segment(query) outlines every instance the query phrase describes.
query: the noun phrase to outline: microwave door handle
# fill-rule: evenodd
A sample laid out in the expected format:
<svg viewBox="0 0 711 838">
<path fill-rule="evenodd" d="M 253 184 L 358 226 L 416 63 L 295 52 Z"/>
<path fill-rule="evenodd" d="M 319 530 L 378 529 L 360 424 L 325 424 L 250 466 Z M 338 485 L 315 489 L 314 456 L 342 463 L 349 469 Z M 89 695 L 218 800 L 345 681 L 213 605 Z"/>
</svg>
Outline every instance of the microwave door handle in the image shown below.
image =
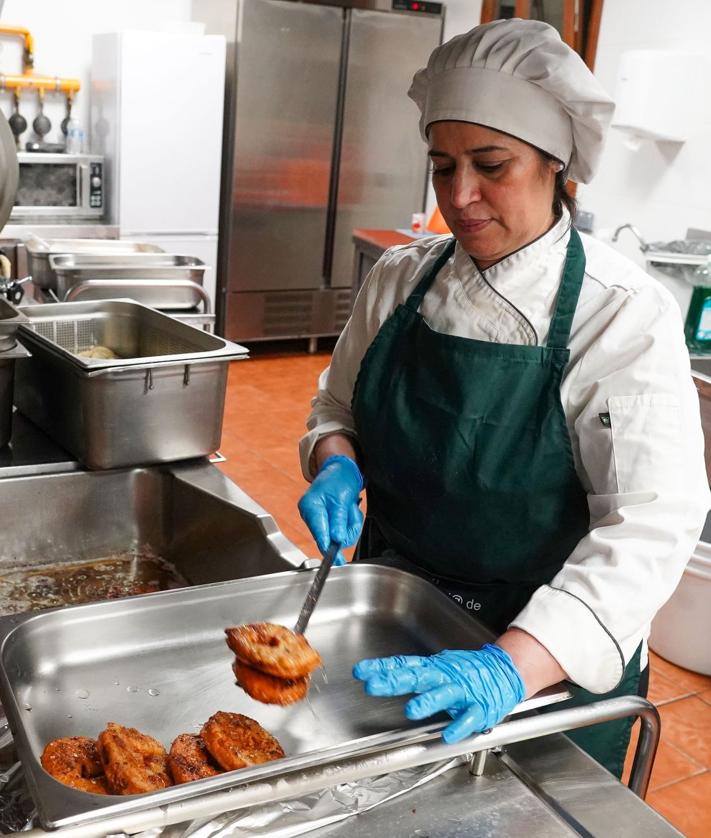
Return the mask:
<svg viewBox="0 0 711 838">
<path fill-rule="evenodd" d="M 88 191 L 89 182 L 88 173 L 88 164 L 83 163 L 78 165 L 77 200 L 77 209 L 87 207 L 89 203 L 88 195 L 84 193 Z"/>
</svg>

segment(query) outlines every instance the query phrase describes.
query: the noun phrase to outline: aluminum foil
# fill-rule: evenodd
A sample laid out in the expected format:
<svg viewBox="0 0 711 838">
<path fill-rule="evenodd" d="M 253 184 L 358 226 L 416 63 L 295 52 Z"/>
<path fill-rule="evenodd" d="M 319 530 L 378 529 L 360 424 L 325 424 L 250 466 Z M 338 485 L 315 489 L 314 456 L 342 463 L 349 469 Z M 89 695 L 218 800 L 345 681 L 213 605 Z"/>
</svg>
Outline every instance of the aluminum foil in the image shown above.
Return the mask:
<svg viewBox="0 0 711 838">
<path fill-rule="evenodd" d="M 4 716 L 0 715 L 0 833 L 9 834 L 30 829 L 35 825 L 37 816 L 36 810 L 25 781 L 24 772 L 20 763 L 17 759 L 14 748 L 11 734 Z"/>
<path fill-rule="evenodd" d="M 344 784 L 296 799 L 225 813 L 215 818 L 176 825 L 171 827 L 141 832 L 136 838 L 229 838 L 253 838 L 258 835 L 273 838 L 294 838 L 365 812 L 417 788 L 466 761 L 463 757 L 447 761 L 404 770 L 381 776 Z"/>
</svg>

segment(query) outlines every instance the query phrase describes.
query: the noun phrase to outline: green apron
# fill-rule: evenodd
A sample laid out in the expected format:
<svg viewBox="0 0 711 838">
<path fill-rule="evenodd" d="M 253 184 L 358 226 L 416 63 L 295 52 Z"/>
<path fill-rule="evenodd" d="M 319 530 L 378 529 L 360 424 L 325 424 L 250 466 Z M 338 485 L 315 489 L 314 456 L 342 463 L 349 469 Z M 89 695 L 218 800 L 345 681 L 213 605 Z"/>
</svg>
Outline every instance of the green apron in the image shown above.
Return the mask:
<svg viewBox="0 0 711 838">
<path fill-rule="evenodd" d="M 432 581 L 496 633 L 503 633 L 539 586 L 550 582 L 589 529 L 588 499 L 575 470 L 570 438 L 560 398 L 560 385 L 569 358 L 568 339 L 584 275 L 585 257 L 579 234 L 572 227 L 564 272 L 546 346 L 513 345 L 470 339 L 433 331 L 418 312 L 425 294 L 454 251 L 455 240 L 451 239 L 409 296 L 384 323 L 363 358 L 354 390 L 352 408 L 367 483 L 367 518 L 356 558 L 403 567 Z M 615 774 L 620 775 L 632 723 L 624 720 L 577 731 L 570 736 Z M 576 704 L 639 690 L 639 649 L 615 690 L 601 697 L 575 688 Z"/>
</svg>

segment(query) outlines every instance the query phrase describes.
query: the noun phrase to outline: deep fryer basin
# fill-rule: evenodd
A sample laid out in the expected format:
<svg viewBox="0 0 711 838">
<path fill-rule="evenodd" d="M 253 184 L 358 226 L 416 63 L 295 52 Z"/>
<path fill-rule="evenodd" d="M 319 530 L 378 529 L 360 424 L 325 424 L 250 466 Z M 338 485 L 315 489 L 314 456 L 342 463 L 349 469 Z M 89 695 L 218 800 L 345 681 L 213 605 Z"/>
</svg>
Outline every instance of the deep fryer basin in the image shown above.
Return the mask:
<svg viewBox="0 0 711 838">
<path fill-rule="evenodd" d="M 270 515 L 212 465 L 203 460 L 192 464 L 99 472 L 81 472 L 0 479 L 0 504 L 4 510 L 3 533 L 0 543 L 0 574 L 22 567 L 85 561 L 144 547 L 171 564 L 190 584 L 201 584 L 290 569 L 302 564 L 305 556 L 285 538 Z"/>
</svg>

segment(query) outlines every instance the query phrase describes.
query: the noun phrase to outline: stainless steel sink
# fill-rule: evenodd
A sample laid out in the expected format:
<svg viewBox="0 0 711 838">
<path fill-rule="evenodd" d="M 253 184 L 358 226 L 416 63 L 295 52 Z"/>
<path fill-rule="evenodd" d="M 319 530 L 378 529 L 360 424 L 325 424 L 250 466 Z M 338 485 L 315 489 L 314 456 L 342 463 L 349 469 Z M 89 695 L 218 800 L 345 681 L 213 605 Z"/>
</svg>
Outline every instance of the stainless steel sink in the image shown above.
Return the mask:
<svg viewBox="0 0 711 838">
<path fill-rule="evenodd" d="M 300 566 L 307 557 L 286 538 L 270 515 L 205 459 L 185 465 L 96 472 L 80 472 L 0 479 L 0 506 L 3 510 L 3 533 L 0 542 L 0 573 L 28 566 L 99 559 L 116 552 L 145 548 L 170 563 L 189 584 L 195 585 L 290 570 Z"/>
</svg>

